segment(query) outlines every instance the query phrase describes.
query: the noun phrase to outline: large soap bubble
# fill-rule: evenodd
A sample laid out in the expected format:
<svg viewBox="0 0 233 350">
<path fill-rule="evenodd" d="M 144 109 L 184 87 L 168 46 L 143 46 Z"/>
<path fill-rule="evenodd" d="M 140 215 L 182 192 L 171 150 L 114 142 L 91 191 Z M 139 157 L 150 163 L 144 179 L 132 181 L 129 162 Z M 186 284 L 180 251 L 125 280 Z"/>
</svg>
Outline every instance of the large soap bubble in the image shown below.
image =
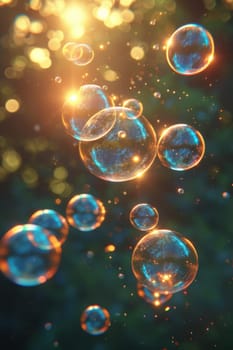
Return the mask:
<svg viewBox="0 0 233 350">
<path fill-rule="evenodd" d="M 177 29 L 171 36 L 168 41 L 166 51 L 166 55 L 168 63 L 173 70 L 177 73 L 184 75 L 192 75 L 197 74 L 201 72 L 207 68 L 213 59 L 214 55 L 214 43 L 213 39 L 211 35 L 206 29 L 199 25 L 195 24 L 187 24 Z"/>
<path fill-rule="evenodd" d="M 92 335 L 99 335 L 104 333 L 107 331 L 111 324 L 110 319 L 110 315 L 107 309 L 104 308 L 98 305 L 89 305 L 83 312 L 80 319 L 81 327 L 84 331 Z"/>
<path fill-rule="evenodd" d="M 24 225 L 18 225 L 9 230 L 2 238 L 0 242 L 0 268 L 4 275 L 9 278 L 13 282 L 22 286 L 35 286 L 44 283 L 49 279 L 53 277 L 57 270 L 60 262 L 61 254 L 61 248 L 56 245 L 52 248 L 52 243 L 54 240 L 54 236 L 48 231 L 39 226 L 31 224 Z M 49 244 L 44 242 L 50 241 Z M 46 249 L 44 248 L 46 244 Z"/>
<path fill-rule="evenodd" d="M 132 118 L 132 110 L 122 107 L 113 107 L 101 111 L 97 114 L 104 116 L 114 115 L 115 119 L 115 123 L 109 132 L 104 136 L 95 141 L 87 142 L 80 142 L 80 155 L 85 165 L 93 175 L 108 181 L 117 182 L 131 180 L 142 175 L 152 164 L 156 155 L 156 135 L 152 126 L 146 118 L 142 116 L 139 118 Z"/>
<path fill-rule="evenodd" d="M 181 171 L 190 169 L 194 167 L 199 164 L 204 155 L 205 151 L 205 143 L 203 138 L 199 131 L 191 126 L 184 124 L 175 124 L 165 129 L 160 138 L 157 145 L 158 155 L 160 160 L 163 165 L 174 170 Z"/>
<path fill-rule="evenodd" d="M 196 276 L 198 269 L 198 256 L 195 248 L 189 240 L 174 231 L 168 230 L 154 230 L 144 236 L 137 244 L 134 249 L 132 256 L 132 270 L 139 283 L 140 283 L 157 293 L 175 293 L 188 287 L 192 282 Z"/>
<path fill-rule="evenodd" d="M 78 140 L 82 140 L 87 141 L 98 139 L 104 135 L 111 129 L 115 122 L 115 118 L 114 114 L 106 116 L 102 119 L 98 114 L 95 118 L 95 114 L 103 109 L 107 108 L 112 106 L 112 102 L 110 98 L 106 95 L 101 87 L 97 85 L 91 84 L 82 85 L 77 92 L 70 95 L 66 100 L 63 106 L 62 114 L 62 118 L 63 124 L 68 134 L 74 138 Z"/>
</svg>

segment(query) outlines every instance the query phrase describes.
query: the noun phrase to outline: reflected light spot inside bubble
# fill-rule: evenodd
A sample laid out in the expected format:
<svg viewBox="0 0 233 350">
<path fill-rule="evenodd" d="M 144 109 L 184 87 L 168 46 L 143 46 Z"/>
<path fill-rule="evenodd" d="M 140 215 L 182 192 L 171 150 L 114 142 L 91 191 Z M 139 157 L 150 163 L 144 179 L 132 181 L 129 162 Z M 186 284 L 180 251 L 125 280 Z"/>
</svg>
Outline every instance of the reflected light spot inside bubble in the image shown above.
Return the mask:
<svg viewBox="0 0 233 350">
<path fill-rule="evenodd" d="M 6 101 L 5 105 L 5 109 L 10 113 L 14 113 L 18 111 L 20 107 L 20 104 L 18 100 L 14 99 L 10 99 Z"/>
</svg>

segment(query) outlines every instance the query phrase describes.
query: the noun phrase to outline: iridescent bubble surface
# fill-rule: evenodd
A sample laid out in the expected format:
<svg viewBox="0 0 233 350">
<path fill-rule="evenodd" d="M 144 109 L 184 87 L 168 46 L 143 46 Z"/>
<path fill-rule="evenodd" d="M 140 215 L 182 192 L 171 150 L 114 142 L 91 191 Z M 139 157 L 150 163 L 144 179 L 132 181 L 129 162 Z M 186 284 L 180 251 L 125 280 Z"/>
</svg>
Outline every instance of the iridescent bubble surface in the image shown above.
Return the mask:
<svg viewBox="0 0 233 350">
<path fill-rule="evenodd" d="M 211 35 L 206 29 L 199 25 L 195 24 L 187 24 L 177 29 L 171 36 L 168 41 L 166 49 L 166 56 L 169 66 L 177 73 L 184 75 L 192 75 L 197 74 L 201 72 L 207 68 L 213 59 L 214 55 L 214 43 L 213 39 Z"/>
<path fill-rule="evenodd" d="M 83 312 L 80 319 L 81 328 L 86 332 L 92 335 L 99 335 L 104 333 L 107 331 L 111 324 L 110 319 L 110 315 L 107 309 L 104 308 L 98 305 L 89 305 Z"/>
<path fill-rule="evenodd" d="M 94 52 L 90 45 L 82 43 L 70 42 L 68 42 L 63 46 L 62 51 L 63 54 L 66 59 L 73 62 L 75 64 L 79 66 L 83 66 L 87 65 L 93 61 L 94 57 Z"/>
<path fill-rule="evenodd" d="M 147 203 L 140 203 L 133 207 L 130 212 L 129 218 L 132 225 L 137 229 L 143 231 L 147 231 L 152 229 L 156 227 L 158 223 L 159 219 L 159 214 L 156 208 L 155 208 L 151 205 Z"/>
<path fill-rule="evenodd" d="M 25 225 L 18 225 L 9 230 L 2 238 L 0 242 L 0 267 L 3 274 L 16 284 L 23 286 L 34 286 L 45 283 L 49 279 L 53 277 L 57 270 L 60 262 L 61 254 L 61 248 L 56 246 L 50 248 L 44 249 L 45 242 L 50 241 L 48 245 L 52 246 L 53 236 L 50 232 L 37 225 L 29 224 Z M 34 244 L 35 241 L 38 244 Z"/>
<path fill-rule="evenodd" d="M 174 170 L 181 171 L 190 169 L 194 167 L 199 164 L 204 155 L 205 151 L 205 143 L 203 138 L 199 131 L 192 127 L 186 124 L 175 124 L 165 129 L 160 138 L 158 142 L 157 148 L 158 152 L 158 156 L 162 164 L 167 167 Z"/>
<path fill-rule="evenodd" d="M 39 210 L 32 214 L 33 215 L 29 218 L 28 223 L 33 224 L 40 226 L 45 229 L 49 230 L 51 234 L 53 234 L 56 238 L 56 244 L 59 246 L 63 244 L 66 241 L 69 230 L 69 226 L 65 218 L 56 211 L 55 210 L 47 209 L 42 209 L 44 210 Z M 49 247 L 50 245 L 50 241 L 48 241 Z M 54 243 L 52 243 L 53 245 L 54 247 Z"/>
<path fill-rule="evenodd" d="M 139 118 L 132 118 L 131 116 L 132 110 L 122 107 L 113 107 L 99 112 L 103 117 L 109 113 L 114 115 L 116 119 L 114 125 L 108 133 L 104 136 L 95 141 L 87 142 L 80 142 L 79 149 L 81 158 L 89 171 L 94 175 L 105 180 L 115 182 L 126 181 L 134 179 L 142 175 L 152 164 L 156 155 L 156 135 L 152 126 L 146 118 L 142 116 Z"/>
<path fill-rule="evenodd" d="M 104 206 L 101 201 L 90 194 L 79 194 L 70 199 L 67 205 L 66 212 L 68 223 L 72 226 L 76 228 L 81 231 L 91 231 L 101 226 L 101 225 L 104 220 L 106 211 Z"/>
<path fill-rule="evenodd" d="M 198 270 L 198 256 L 195 248 L 189 240 L 173 230 L 153 230 L 142 238 L 135 247 L 132 256 L 132 270 L 139 283 L 156 292 L 164 294 L 165 293 L 175 293 L 188 287 L 195 278 Z"/>
<path fill-rule="evenodd" d="M 128 112 L 129 117 L 136 118 L 137 118 L 142 115 L 143 110 L 143 106 L 141 102 L 136 99 L 128 99 L 123 102 L 123 107 L 130 109 L 133 112 L 132 115 L 129 113 Z"/>
<path fill-rule="evenodd" d="M 153 290 L 142 284 L 138 283 L 137 290 L 138 295 L 146 301 L 146 302 L 151 304 L 156 307 L 159 307 L 171 299 L 172 295 L 172 293 L 164 293 L 162 294 L 158 292 Z"/>
<path fill-rule="evenodd" d="M 62 121 L 67 133 L 77 140 L 81 140 L 85 141 L 96 140 L 104 135 L 111 129 L 115 122 L 115 115 L 109 115 L 104 118 L 98 115 L 95 117 L 94 115 L 101 110 L 112 106 L 112 102 L 110 98 L 106 95 L 101 87 L 97 85 L 91 84 L 87 84 L 80 87 L 78 91 L 70 95 L 66 100 L 63 106 L 62 113 Z"/>
</svg>

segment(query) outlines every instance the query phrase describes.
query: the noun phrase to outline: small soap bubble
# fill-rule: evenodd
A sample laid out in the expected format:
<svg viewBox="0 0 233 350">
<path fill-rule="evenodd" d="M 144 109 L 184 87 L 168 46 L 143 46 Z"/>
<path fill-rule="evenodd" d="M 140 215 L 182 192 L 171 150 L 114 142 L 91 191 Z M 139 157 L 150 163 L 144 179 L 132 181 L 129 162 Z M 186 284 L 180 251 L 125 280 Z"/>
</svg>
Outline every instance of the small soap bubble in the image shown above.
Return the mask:
<svg viewBox="0 0 233 350">
<path fill-rule="evenodd" d="M 60 262 L 61 254 L 61 248 L 56 246 L 52 247 L 53 240 L 49 240 L 51 235 L 49 231 L 46 230 L 39 226 L 31 224 L 27 224 L 25 225 L 18 225 L 9 230 L 2 238 L 0 242 L 0 268 L 4 275 L 9 278 L 13 282 L 22 286 L 34 286 L 45 283 L 49 279 L 53 277 L 57 270 Z M 48 241 L 50 241 L 50 249 L 44 249 L 44 242 Z M 38 242 L 35 246 L 34 242 Z"/>
<path fill-rule="evenodd" d="M 48 323 L 45 323 L 44 327 L 46 331 L 50 331 L 52 328 L 52 323 L 50 322 L 46 322 Z"/>
<path fill-rule="evenodd" d="M 115 118 L 115 123 L 111 130 L 103 137 L 91 142 L 80 142 L 79 149 L 81 158 L 84 164 L 91 173 L 96 176 L 107 181 L 118 182 L 132 180 L 142 175 L 152 164 L 156 155 L 156 135 L 152 126 L 146 118 L 142 116 L 135 119 L 129 118 L 128 113 L 132 111 L 123 107 L 113 107 L 100 111 L 99 113 L 104 120 L 105 115 L 113 114 Z M 124 135 L 125 133 L 126 137 L 119 137 L 119 135 Z"/>
<path fill-rule="evenodd" d="M 230 197 L 230 193 L 228 192 L 223 192 L 222 194 L 222 198 L 227 199 L 231 198 Z"/>
<path fill-rule="evenodd" d="M 199 164 L 203 157 L 205 152 L 205 143 L 203 138 L 199 131 L 198 131 L 191 126 L 184 124 L 175 124 L 165 129 L 160 138 L 157 145 L 158 156 L 162 164 L 167 167 L 174 170 L 181 171 L 187 170 L 192 168 Z"/>
<path fill-rule="evenodd" d="M 75 64 L 79 66 L 83 66 L 87 65 L 93 61 L 94 57 L 94 52 L 92 48 L 88 44 L 72 42 L 68 42 L 63 46 L 62 51 L 63 54 L 66 59 L 73 62 Z"/>
<path fill-rule="evenodd" d="M 60 76 L 56 76 L 54 80 L 55 82 L 59 84 L 62 83 L 62 78 Z"/>
<path fill-rule="evenodd" d="M 161 93 L 156 91 L 156 92 L 153 93 L 154 98 L 159 99 L 161 98 Z"/>
<path fill-rule="evenodd" d="M 142 284 L 138 283 L 137 290 L 138 295 L 146 301 L 146 302 L 151 304 L 156 307 L 160 307 L 163 304 L 170 300 L 173 294 L 171 293 L 164 293 L 162 294 L 153 290 Z"/>
<path fill-rule="evenodd" d="M 184 189 L 182 188 L 178 188 L 177 191 L 178 194 L 184 194 Z"/>
<path fill-rule="evenodd" d="M 130 112 L 128 113 L 128 117 L 133 118 L 137 118 L 141 116 L 143 111 L 143 106 L 141 102 L 136 99 L 128 99 L 123 102 L 123 107 L 124 107 L 129 109 L 133 111 L 132 116 Z"/>
<path fill-rule="evenodd" d="M 171 230 L 153 230 L 142 238 L 135 247 L 132 256 L 132 269 L 135 276 L 139 283 L 156 292 L 163 294 L 166 293 L 175 293 L 188 287 L 192 283 L 196 276 L 198 269 L 198 256 L 195 248 L 191 242 L 188 239 L 176 232 Z"/>
<path fill-rule="evenodd" d="M 90 334 L 91 335 L 99 335 L 104 333 L 107 331 L 111 324 L 110 319 L 110 315 L 107 309 L 104 308 L 98 305 L 89 305 L 83 312 L 80 319 L 81 328 L 86 332 Z"/>
<path fill-rule="evenodd" d="M 132 225 L 134 227 L 139 230 L 143 231 L 147 231 L 152 229 L 156 227 L 158 223 L 159 219 L 159 214 L 156 208 L 147 203 L 140 203 L 133 207 L 130 212 L 129 218 Z"/>
<path fill-rule="evenodd" d="M 81 231 L 90 231 L 94 230 L 99 227 L 100 227 L 105 218 L 106 211 L 104 206 L 101 201 L 90 194 L 79 194 L 70 199 L 67 205 L 66 212 L 68 223 L 72 226 L 76 228 Z"/>
<path fill-rule="evenodd" d="M 211 35 L 206 29 L 199 25 L 195 24 L 187 24 L 177 29 L 171 36 L 168 41 L 166 49 L 166 57 L 169 65 L 176 73 L 184 75 L 192 75 L 197 74 L 205 70 L 209 65 L 213 59 L 214 55 L 214 43 L 213 39 Z"/>
<path fill-rule="evenodd" d="M 77 140 L 89 141 L 98 139 L 106 134 L 113 126 L 115 122 L 115 115 L 113 114 L 104 115 L 95 113 L 112 106 L 112 101 L 104 92 L 100 86 L 92 84 L 87 84 L 80 87 L 78 91 L 70 95 L 65 101 L 62 111 L 62 121 L 67 133 Z"/>
<path fill-rule="evenodd" d="M 33 215 L 29 218 L 28 223 L 37 225 L 41 227 L 50 231 L 50 233 L 54 235 L 56 239 L 54 244 L 59 246 L 61 245 L 66 241 L 69 230 L 69 227 L 65 218 L 56 211 L 55 210 L 47 209 L 42 209 L 44 210 L 39 210 L 32 214 Z"/>
</svg>

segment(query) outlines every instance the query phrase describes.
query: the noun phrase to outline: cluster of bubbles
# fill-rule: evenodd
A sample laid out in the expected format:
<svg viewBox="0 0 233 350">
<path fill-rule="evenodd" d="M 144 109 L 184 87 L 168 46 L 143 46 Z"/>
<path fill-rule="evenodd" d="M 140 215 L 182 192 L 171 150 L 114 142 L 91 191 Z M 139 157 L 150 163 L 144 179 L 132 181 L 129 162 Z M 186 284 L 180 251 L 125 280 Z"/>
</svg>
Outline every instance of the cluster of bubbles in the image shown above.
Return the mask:
<svg viewBox="0 0 233 350">
<path fill-rule="evenodd" d="M 62 51 L 62 52 L 65 58 L 73 63 L 78 66 L 85 66 L 92 62 L 94 58 L 94 52 L 90 45 L 89 45 L 85 43 L 68 42 L 63 46 Z"/>
</svg>

